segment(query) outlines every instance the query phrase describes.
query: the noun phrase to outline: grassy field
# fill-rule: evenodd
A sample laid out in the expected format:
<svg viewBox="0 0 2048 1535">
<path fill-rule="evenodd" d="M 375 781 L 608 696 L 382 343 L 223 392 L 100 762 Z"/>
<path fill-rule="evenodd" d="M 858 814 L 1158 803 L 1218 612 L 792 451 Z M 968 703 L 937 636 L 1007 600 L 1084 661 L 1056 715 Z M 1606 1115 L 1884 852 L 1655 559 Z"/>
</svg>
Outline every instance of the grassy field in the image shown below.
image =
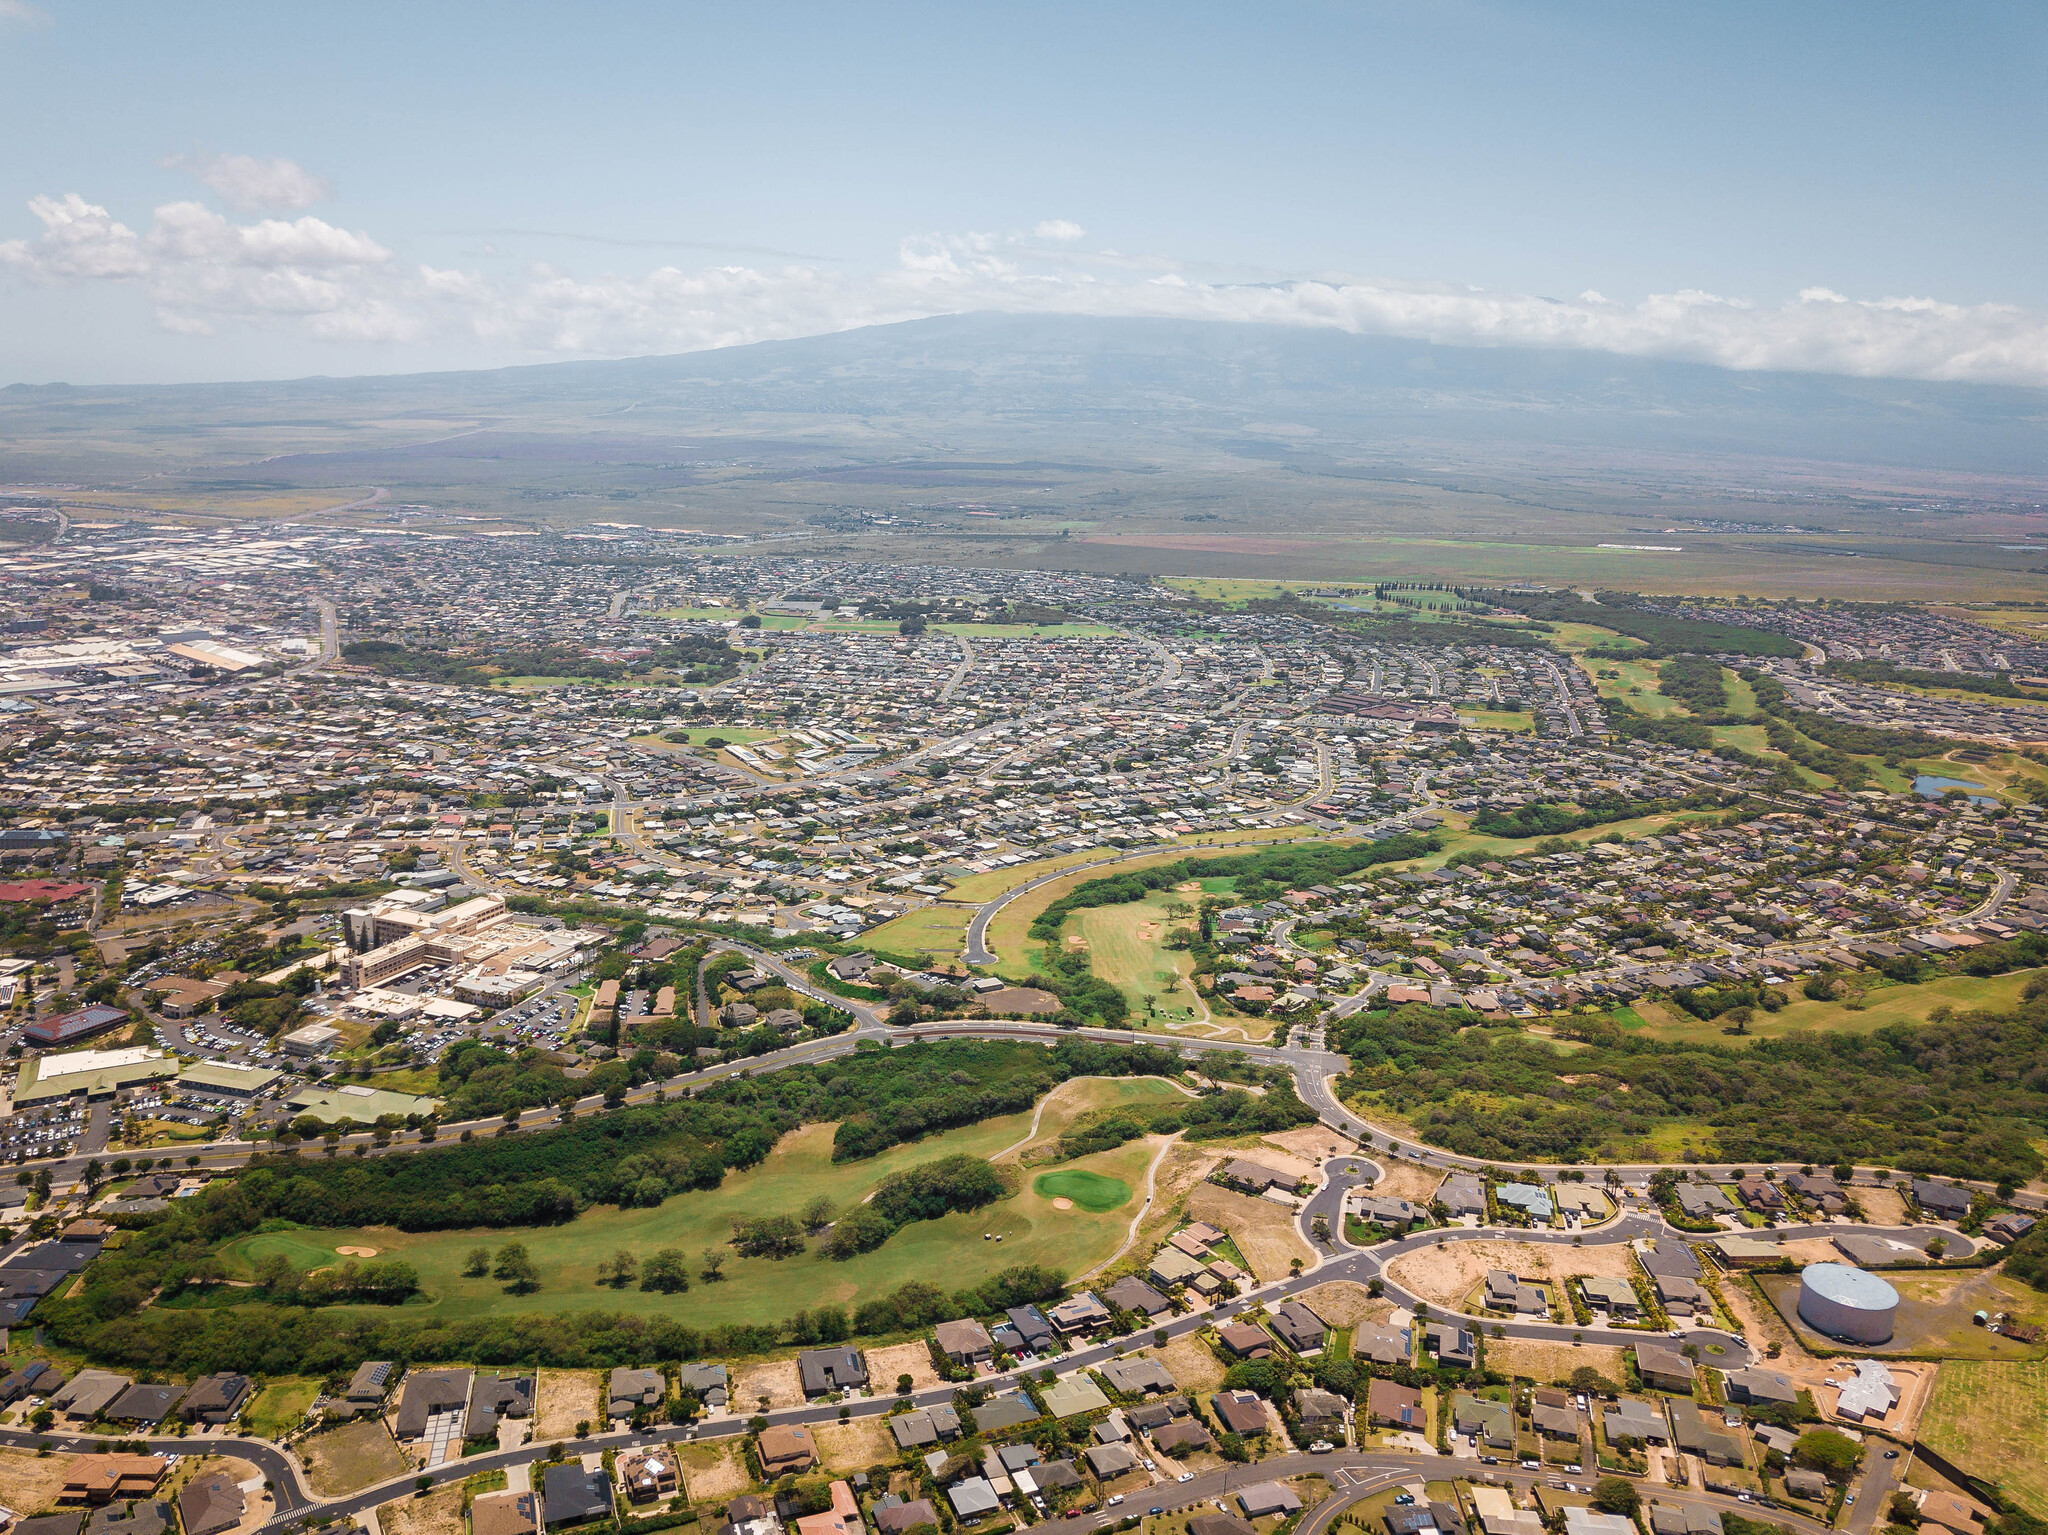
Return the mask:
<svg viewBox="0 0 2048 1535">
<path fill-rule="evenodd" d="M 1525 733 L 1533 732 L 1534 727 L 1533 712 L 1461 708 L 1458 712 L 1460 717 L 1470 728 Z"/>
<path fill-rule="evenodd" d="M 1076 1208 L 1098 1214 L 1116 1210 L 1129 1202 L 1132 1187 L 1124 1181 L 1080 1168 L 1071 1168 L 1037 1175 L 1031 1187 L 1039 1197 L 1048 1201 L 1061 1198 L 1071 1200 Z"/>
<path fill-rule="evenodd" d="M 723 726 L 719 727 L 698 727 L 665 731 L 659 736 L 650 739 L 672 745 L 684 744 L 667 739 L 671 736 L 686 736 L 688 745 L 695 747 L 703 746 L 712 738 L 748 745 L 756 741 L 779 739 L 783 733 L 774 731 Z"/>
<path fill-rule="evenodd" d="M 1638 713 L 1655 718 L 1686 715 L 1690 713 L 1681 703 L 1656 692 L 1661 677 L 1657 663 L 1601 659 L 1588 659 L 1581 663 L 1592 674 L 1596 688 L 1604 698 L 1621 698 Z"/>
<path fill-rule="evenodd" d="M 651 1209 L 597 1208 L 560 1227 L 405 1234 L 389 1228 L 267 1231 L 232 1242 L 221 1254 L 232 1275 L 245 1278 L 268 1253 L 280 1252 L 305 1269 L 336 1263 L 338 1246 L 363 1246 L 416 1265 L 425 1297 L 407 1308 L 411 1313 L 452 1319 L 486 1313 L 536 1314 L 588 1308 L 644 1313 L 685 1310 L 697 1325 L 776 1319 L 824 1301 L 855 1306 L 912 1279 L 940 1275 L 948 1284 L 970 1284 L 1017 1263 L 1040 1263 L 1076 1273 L 1117 1248 L 1126 1223 L 1081 1209 L 1058 1211 L 1029 1187 L 981 1211 L 907 1226 L 874 1252 L 840 1263 L 812 1250 L 788 1259 L 741 1258 L 727 1247 L 733 1218 L 794 1211 L 819 1194 L 844 1207 L 861 1201 L 889 1172 L 956 1153 L 987 1157 L 1027 1135 L 1032 1117 L 1024 1113 L 961 1129 L 857 1163 L 831 1162 L 832 1124 L 807 1126 L 786 1137 L 759 1167 L 729 1174 L 720 1189 L 678 1195 Z M 668 1245 L 683 1249 L 695 1269 L 704 1250 L 715 1245 L 728 1254 L 722 1282 L 696 1282 L 686 1299 L 595 1284 L 595 1264 L 618 1249 L 643 1254 Z M 507 1295 L 498 1281 L 462 1276 L 469 1250 L 516 1240 L 526 1244 L 540 1274 L 541 1288 L 525 1296 Z M 1151 1149 L 1140 1142 L 1070 1164 L 1129 1185 L 1141 1179 Z"/>
<path fill-rule="evenodd" d="M 2048 1457 L 2041 1450 L 2048 1442 L 2048 1363 L 1949 1363 L 1942 1364 L 1921 1421 L 1921 1437 L 1931 1448 L 1965 1470 L 1996 1484 L 2007 1497 L 2036 1518 L 2048 1518 Z"/>
<path fill-rule="evenodd" d="M 1959 1012 L 2007 1010 L 2017 1005 L 2024 985 L 2037 972 L 2023 971 L 1996 977 L 1947 976 L 1917 986 L 1870 981 L 1863 1010 L 1850 1010 L 1840 1001 L 1826 1002 L 1797 998 L 1775 1014 L 1758 1011 L 1749 1024 L 1749 1037 L 1769 1038 L 1810 1031 L 1863 1033 L 1894 1024 L 1924 1022 L 1934 1007 L 1946 1005 Z M 1637 1002 L 1631 1010 L 1648 1037 L 1682 1043 L 1731 1043 L 1719 1022 L 1702 1022 L 1664 1004 L 1647 1000 Z"/>
<path fill-rule="evenodd" d="M 932 905 L 915 909 L 871 931 L 862 938 L 869 948 L 893 953 L 949 960 L 959 959 L 964 946 L 966 930 L 974 914 L 973 907 L 950 905 Z"/>
<path fill-rule="evenodd" d="M 1150 1004 L 1171 1019 L 1204 1017 L 1206 1012 L 1192 987 L 1193 961 L 1189 953 L 1166 948 L 1165 940 L 1176 927 L 1192 927 L 1193 916 L 1169 917 L 1169 908 L 1193 908 L 1200 895 L 1158 891 L 1142 901 L 1084 910 L 1068 920 L 1068 932 L 1078 931 L 1088 946 L 1094 973 L 1120 987 L 1136 1013 L 1144 1013 Z"/>
<path fill-rule="evenodd" d="M 275 1438 L 298 1426 L 319 1393 L 319 1384 L 316 1380 L 288 1377 L 271 1381 L 265 1385 L 248 1410 L 246 1420 L 250 1431 L 262 1437 Z"/>
</svg>

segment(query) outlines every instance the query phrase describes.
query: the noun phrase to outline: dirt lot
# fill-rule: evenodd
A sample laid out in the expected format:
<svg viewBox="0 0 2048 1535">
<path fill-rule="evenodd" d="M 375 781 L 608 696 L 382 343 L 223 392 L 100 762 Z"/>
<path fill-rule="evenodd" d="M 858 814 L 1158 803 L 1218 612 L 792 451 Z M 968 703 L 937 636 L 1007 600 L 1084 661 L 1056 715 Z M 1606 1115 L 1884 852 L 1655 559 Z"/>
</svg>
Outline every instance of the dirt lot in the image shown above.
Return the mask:
<svg viewBox="0 0 2048 1535">
<path fill-rule="evenodd" d="M 1280 1172 L 1292 1174 L 1299 1178 L 1312 1179 L 1317 1175 L 1319 1157 L 1335 1139 L 1328 1131 L 1309 1128 L 1278 1135 L 1264 1136 L 1235 1154 Z M 1305 1144 L 1311 1148 L 1306 1155 L 1294 1149 L 1289 1142 Z"/>
<path fill-rule="evenodd" d="M 1632 1252 L 1626 1243 L 1590 1244 L 1580 1247 L 1511 1241 L 1456 1241 L 1398 1258 L 1388 1267 L 1389 1278 L 1433 1305 L 1457 1308 L 1491 1268 L 1509 1269 L 1528 1282 L 1540 1282 L 1574 1274 L 1628 1278 L 1634 1270 Z"/>
<path fill-rule="evenodd" d="M 379 1523 L 385 1535 L 464 1535 L 463 1491 L 458 1483 L 437 1489 L 423 1498 L 408 1494 L 382 1506 L 377 1510 Z"/>
<path fill-rule="evenodd" d="M 603 1372 L 542 1369 L 538 1372 L 533 1440 L 538 1444 L 572 1439 L 578 1422 L 587 1421 L 596 1429 L 604 1423 Z"/>
<path fill-rule="evenodd" d="M 1384 1323 L 1395 1308 L 1393 1302 L 1385 1298 L 1375 1299 L 1369 1296 L 1365 1286 L 1351 1281 L 1332 1281 L 1303 1292 L 1300 1298 L 1333 1328 L 1355 1327 L 1361 1322 Z"/>
<path fill-rule="evenodd" d="M 1380 1162 L 1385 1174 L 1378 1183 L 1371 1185 L 1374 1193 L 1384 1196 L 1406 1198 L 1426 1206 L 1443 1182 L 1441 1174 L 1436 1170 L 1384 1157 Z"/>
<path fill-rule="evenodd" d="M 309 1466 L 309 1476 L 315 1491 L 327 1496 L 339 1496 L 403 1473 L 411 1463 L 395 1443 L 382 1418 L 371 1417 L 311 1437 L 302 1443 L 302 1454 Z"/>
<path fill-rule="evenodd" d="M 813 1430 L 824 1467 L 829 1472 L 846 1474 L 895 1463 L 898 1453 L 894 1438 L 880 1416 L 863 1416 L 844 1423 L 827 1423 L 815 1425 Z"/>
<path fill-rule="evenodd" d="M 1527 1377 L 1540 1383 L 1566 1380 L 1572 1371 L 1583 1366 L 1591 1366 L 1611 1381 L 1620 1382 L 1625 1379 L 1622 1348 L 1616 1347 L 1508 1339 L 1488 1339 L 1485 1344 L 1487 1366 L 1504 1374 Z"/>
<path fill-rule="evenodd" d="M 1195 1336 L 1190 1334 L 1172 1340 L 1165 1348 L 1155 1348 L 1148 1352 L 1164 1366 L 1184 1391 L 1212 1391 L 1221 1385 L 1226 1368 L 1212 1350 Z"/>
<path fill-rule="evenodd" d="M 689 1498 L 695 1503 L 732 1497 L 748 1490 L 752 1483 L 739 1445 L 731 1440 L 721 1443 L 699 1443 L 674 1445 Z"/>
<path fill-rule="evenodd" d="M 759 1398 L 766 1397 L 771 1408 L 799 1406 L 804 1403 L 800 1373 L 794 1359 L 754 1364 L 740 1368 L 735 1374 L 729 1395 L 733 1411 L 750 1415 L 756 1411 Z"/>
<path fill-rule="evenodd" d="M 1205 1184 L 1191 1192 L 1185 1204 L 1190 1220 L 1206 1220 L 1230 1233 L 1255 1276 L 1262 1281 L 1284 1278 L 1289 1272 L 1289 1260 L 1299 1256 L 1306 1265 L 1315 1257 L 1294 1227 L 1294 1212 L 1279 1205 Z"/>
<path fill-rule="evenodd" d="M 1308 1164 L 1310 1169 L 1334 1152 L 1347 1152 L 1351 1144 L 1343 1137 L 1323 1126 L 1315 1125 L 1263 1136 L 1264 1144 Z"/>
<path fill-rule="evenodd" d="M 30 1452 L 0 1449 L 0 1501 L 18 1515 L 25 1516 L 53 1509 L 64 1482 L 66 1469 L 75 1457 L 63 1454 L 40 1458 Z"/>
<path fill-rule="evenodd" d="M 910 1373 L 914 1390 L 921 1391 L 935 1387 L 941 1382 L 931 1359 L 929 1347 L 922 1339 L 887 1347 L 866 1350 L 871 1382 L 878 1391 L 893 1390 L 899 1374 Z"/>
<path fill-rule="evenodd" d="M 1893 1188 L 1860 1187 L 1853 1190 L 1857 1203 L 1863 1208 L 1866 1223 L 1882 1226 L 1897 1226 L 1905 1224 L 1905 1198 Z"/>
</svg>

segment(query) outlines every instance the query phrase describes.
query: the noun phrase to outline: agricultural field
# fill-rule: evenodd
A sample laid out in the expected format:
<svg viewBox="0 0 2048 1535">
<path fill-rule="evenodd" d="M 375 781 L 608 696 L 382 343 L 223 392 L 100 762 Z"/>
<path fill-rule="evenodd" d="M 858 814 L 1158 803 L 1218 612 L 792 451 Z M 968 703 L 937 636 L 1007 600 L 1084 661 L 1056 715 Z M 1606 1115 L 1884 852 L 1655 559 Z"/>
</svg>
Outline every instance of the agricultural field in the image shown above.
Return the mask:
<svg viewBox="0 0 2048 1535">
<path fill-rule="evenodd" d="M 890 1172 L 955 1153 L 989 1157 L 1029 1136 L 1032 1116 L 1020 1113 L 957 1130 L 856 1163 L 831 1162 L 833 1124 L 809 1125 L 785 1137 L 761 1166 L 731 1173 L 719 1189 L 681 1194 L 649 1209 L 596 1208 L 558 1227 L 408 1234 L 387 1228 L 318 1231 L 302 1228 L 252 1234 L 228 1245 L 221 1254 L 232 1275 L 246 1278 L 262 1259 L 279 1252 L 301 1270 L 332 1265 L 342 1247 L 363 1248 L 416 1265 L 426 1299 L 412 1307 L 427 1317 L 544 1314 L 580 1309 L 668 1314 L 685 1305 L 695 1325 L 774 1320 L 823 1302 L 857 1306 L 910 1280 L 942 1275 L 955 1285 L 974 1284 L 1008 1266 L 1036 1263 L 1075 1273 L 1117 1250 L 1128 1226 L 1128 1215 L 1059 1208 L 1028 1186 L 986 1209 L 907 1226 L 874 1251 L 837 1263 L 814 1249 L 789 1258 L 740 1257 L 727 1246 L 734 1218 L 796 1211 L 818 1194 L 843 1207 L 858 1202 Z M 695 1270 L 705 1249 L 717 1246 L 729 1255 L 720 1282 L 695 1281 L 687 1301 L 631 1286 L 616 1289 L 596 1283 L 596 1262 L 621 1248 L 640 1254 L 671 1245 L 683 1249 Z M 538 1290 L 517 1297 L 492 1278 L 463 1276 L 469 1251 L 517 1240 L 526 1245 L 541 1276 Z M 1138 1187 L 1154 1149 L 1143 1141 L 1074 1162 L 1072 1167 Z"/>
<path fill-rule="evenodd" d="M 2048 1441 L 2048 1361 L 2027 1363 L 1945 1363 L 1940 1367 L 1931 1397 L 1921 1417 L 1920 1436 L 1928 1445 L 1957 1466 L 1998 1485 L 2006 1496 L 2035 1518 L 2048 1518 L 2048 1459 L 2040 1451 Z"/>
</svg>

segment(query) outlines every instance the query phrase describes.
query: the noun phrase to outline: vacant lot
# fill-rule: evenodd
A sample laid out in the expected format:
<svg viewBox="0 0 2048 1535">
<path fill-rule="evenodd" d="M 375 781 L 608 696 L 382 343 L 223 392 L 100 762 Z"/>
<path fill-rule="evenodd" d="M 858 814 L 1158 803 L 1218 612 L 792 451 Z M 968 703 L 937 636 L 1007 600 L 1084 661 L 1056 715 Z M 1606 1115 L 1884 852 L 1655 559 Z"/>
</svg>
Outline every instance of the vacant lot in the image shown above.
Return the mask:
<svg viewBox="0 0 2048 1535">
<path fill-rule="evenodd" d="M 1389 1279 L 1431 1304 L 1456 1309 L 1490 1269 L 1504 1268 L 1533 1283 L 1575 1274 L 1628 1278 L 1634 1270 L 1632 1251 L 1622 1243 L 1577 1247 L 1510 1241 L 1454 1241 L 1400 1257 L 1388 1267 Z"/>
<path fill-rule="evenodd" d="M 275 1438 L 298 1426 L 318 1394 L 319 1383 L 310 1379 L 296 1378 L 281 1378 L 266 1385 L 253 1402 L 247 1414 L 248 1429 L 261 1437 Z"/>
<path fill-rule="evenodd" d="M 1590 1365 L 1607 1379 L 1619 1383 L 1625 1379 L 1621 1347 L 1615 1347 L 1507 1339 L 1500 1340 L 1488 1339 L 1484 1344 L 1487 1368 L 1509 1375 L 1525 1377 L 1541 1383 L 1566 1381 L 1574 1370 Z"/>
<path fill-rule="evenodd" d="M 1958 1012 L 2008 1010 L 2017 1004 L 2025 984 L 2037 971 L 2020 971 L 1997 977 L 1946 976 L 1921 984 L 1891 984 L 1864 975 L 1844 984 L 1844 998 L 1862 988 L 1863 1007 L 1853 1011 L 1840 1000 L 1825 1002 L 1807 999 L 1792 990 L 1792 1000 L 1776 1013 L 1760 1013 L 1749 1023 L 1750 1038 L 1772 1038 L 1801 1033 L 1832 1031 L 1866 1033 L 1898 1023 L 1923 1023 L 1935 1007 L 1947 1006 Z M 1674 1008 L 1653 1001 L 1637 1001 L 1633 1009 L 1645 1022 L 1647 1036 L 1668 1042 L 1732 1044 L 1719 1022 L 1702 1022 Z"/>
<path fill-rule="evenodd" d="M 41 1458 L 27 1451 L 0 1448 L 0 1501 L 19 1515 L 25 1516 L 52 1510 L 65 1481 L 65 1471 L 73 1457 L 56 1455 Z"/>
<path fill-rule="evenodd" d="M 729 1439 L 723 1441 L 676 1444 L 671 1446 L 677 1454 L 686 1492 L 691 1501 L 698 1502 L 727 1498 L 747 1491 L 753 1483 L 738 1443 Z"/>
<path fill-rule="evenodd" d="M 824 1469 L 833 1473 L 848 1474 L 880 1465 L 894 1465 L 899 1451 L 882 1417 L 870 1415 L 855 1418 L 845 1423 L 826 1423 L 815 1425 L 813 1430 Z"/>
<path fill-rule="evenodd" d="M 933 960 L 956 960 L 964 948 L 966 929 L 974 914 L 974 908 L 968 906 L 932 905 L 913 910 L 873 930 L 864 940 L 876 950 Z"/>
<path fill-rule="evenodd" d="M 2036 1518 L 2048 1518 L 2048 1458 L 2041 1450 L 2048 1442 L 2048 1362 L 2028 1363 L 1946 1363 L 1941 1366 L 1921 1422 L 1920 1437 L 1936 1451 L 1965 1470 L 1998 1484 L 2006 1495 Z"/>
<path fill-rule="evenodd" d="M 1221 1385 L 1226 1368 L 1212 1350 L 1195 1335 L 1188 1334 L 1172 1340 L 1166 1347 L 1149 1350 L 1150 1354 L 1158 1359 L 1184 1391 L 1212 1391 Z"/>
<path fill-rule="evenodd" d="M 1352 1328 L 1363 1322 L 1384 1323 L 1395 1308 L 1394 1303 L 1384 1297 L 1375 1299 L 1368 1294 L 1365 1286 L 1352 1281 L 1332 1281 L 1303 1292 L 1300 1298 L 1333 1328 Z"/>
<path fill-rule="evenodd" d="M 458 1483 L 442 1487 L 423 1497 L 406 1495 L 380 1507 L 377 1518 L 385 1535 L 462 1535 L 465 1528 L 462 1487 Z"/>
<path fill-rule="evenodd" d="M 370 1417 L 313 1436 L 301 1444 L 313 1489 L 325 1496 L 341 1496 L 406 1472 L 411 1462 L 398 1448 L 382 1418 Z"/>
<path fill-rule="evenodd" d="M 939 1385 L 939 1377 L 931 1359 L 930 1348 L 922 1338 L 908 1342 L 886 1347 L 868 1349 L 866 1353 L 872 1382 L 876 1391 L 893 1390 L 899 1376 L 908 1373 L 911 1377 L 913 1390 L 922 1391 Z"/>
<path fill-rule="evenodd" d="M 533 1440 L 537 1443 L 550 1443 L 573 1438 L 578 1422 L 588 1422 L 594 1430 L 602 1427 L 606 1415 L 602 1396 L 604 1372 L 555 1369 L 543 1369 L 538 1372 Z"/>
<path fill-rule="evenodd" d="M 1290 1272 L 1290 1260 L 1298 1257 L 1307 1265 L 1315 1257 L 1294 1226 L 1295 1212 L 1274 1203 L 1204 1184 L 1190 1192 L 1185 1207 L 1189 1220 L 1205 1220 L 1229 1232 L 1253 1273 L 1262 1282 L 1284 1277 Z"/>
<path fill-rule="evenodd" d="M 765 1401 L 768 1408 L 772 1409 L 802 1405 L 805 1399 L 797 1363 L 794 1359 L 758 1363 L 743 1367 L 735 1373 L 729 1395 L 733 1410 L 751 1415 Z"/>
</svg>

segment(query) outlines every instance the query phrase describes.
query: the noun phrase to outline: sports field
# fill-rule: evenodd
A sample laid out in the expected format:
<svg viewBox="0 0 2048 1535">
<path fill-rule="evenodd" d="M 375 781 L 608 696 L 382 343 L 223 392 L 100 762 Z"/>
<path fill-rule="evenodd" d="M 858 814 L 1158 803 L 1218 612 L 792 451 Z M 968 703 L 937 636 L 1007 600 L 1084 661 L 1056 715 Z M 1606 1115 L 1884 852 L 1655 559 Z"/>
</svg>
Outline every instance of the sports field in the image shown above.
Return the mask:
<svg viewBox="0 0 2048 1535">
<path fill-rule="evenodd" d="M 1941 1366 L 1920 1423 L 1920 1437 L 1934 1450 L 1964 1470 L 1997 1484 L 2006 1496 L 2035 1518 L 2048 1518 L 2048 1409 L 2048 1361 L 2024 1363 L 1947 1362 Z"/>
<path fill-rule="evenodd" d="M 556 1227 L 416 1233 L 380 1228 L 333 1230 L 292 1229 L 252 1234 L 222 1249 L 231 1277 L 248 1277 L 260 1259 L 279 1251 L 302 1269 L 338 1263 L 338 1247 L 355 1246 L 414 1263 L 425 1295 L 405 1308 L 408 1314 L 452 1319 L 487 1314 L 546 1314 L 578 1309 L 685 1315 L 696 1325 L 775 1320 L 823 1302 L 855 1306 L 912 1279 L 931 1279 L 956 1287 L 977 1282 L 1011 1265 L 1042 1264 L 1076 1274 L 1116 1250 L 1128 1221 L 1080 1207 L 1060 1211 L 1029 1186 L 981 1211 L 906 1226 L 875 1251 L 837 1263 L 815 1249 L 784 1260 L 739 1257 L 729 1246 L 733 1218 L 795 1212 L 820 1194 L 844 1208 L 859 1202 L 890 1172 L 957 1153 L 989 1157 L 1029 1135 L 1032 1115 L 1020 1113 L 939 1135 L 858 1163 L 831 1162 L 832 1124 L 806 1126 L 785 1138 L 759 1167 L 729 1174 L 719 1189 L 675 1195 L 658 1207 L 624 1210 L 602 1206 Z M 622 1248 L 641 1256 L 662 1247 L 680 1247 L 698 1271 L 704 1250 L 715 1245 L 728 1256 L 721 1282 L 694 1281 L 687 1295 L 599 1286 L 594 1271 L 599 1260 Z M 540 1288 L 524 1296 L 508 1295 L 495 1279 L 463 1277 L 470 1250 L 524 1242 L 540 1274 Z M 1141 1141 L 1068 1165 L 1131 1186 L 1141 1181 L 1153 1148 Z M 1148 1092 L 1171 1093 L 1164 1083 L 1153 1083 Z"/>
</svg>

